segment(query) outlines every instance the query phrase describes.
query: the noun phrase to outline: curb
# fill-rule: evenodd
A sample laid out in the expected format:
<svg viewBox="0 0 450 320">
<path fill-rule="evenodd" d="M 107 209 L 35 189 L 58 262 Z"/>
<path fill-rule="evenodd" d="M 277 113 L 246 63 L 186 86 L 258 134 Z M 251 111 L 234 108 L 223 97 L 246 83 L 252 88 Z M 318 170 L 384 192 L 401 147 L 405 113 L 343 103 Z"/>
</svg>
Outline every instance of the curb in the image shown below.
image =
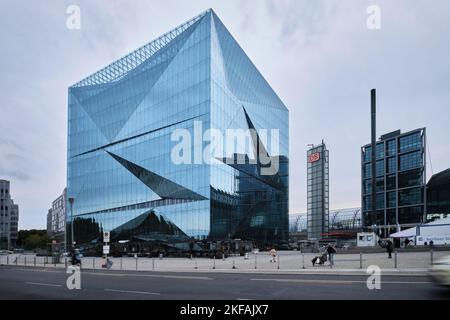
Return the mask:
<svg viewBox="0 0 450 320">
<path fill-rule="evenodd" d="M 160 273 L 162 272 L 167 273 L 208 273 L 245 274 L 259 274 L 296 275 L 354 275 L 356 276 L 367 275 L 366 269 L 288 269 L 284 270 L 242 269 L 193 269 L 195 270 L 188 269 L 182 270 L 178 269 L 176 270 L 172 269 L 158 270 L 142 270 L 126 269 L 120 270 L 112 269 L 114 270 L 94 269 L 88 267 L 81 269 L 87 271 L 110 272 L 131 272 L 129 271 L 137 272 Z M 412 269 L 381 269 L 382 275 L 387 276 L 428 276 L 428 269 L 422 268 Z M 0 267 L 17 267 L 34 269 L 65 270 L 65 265 L 57 265 L 57 267 L 51 266 L 42 266 L 6 265 L 1 264 Z"/>
</svg>

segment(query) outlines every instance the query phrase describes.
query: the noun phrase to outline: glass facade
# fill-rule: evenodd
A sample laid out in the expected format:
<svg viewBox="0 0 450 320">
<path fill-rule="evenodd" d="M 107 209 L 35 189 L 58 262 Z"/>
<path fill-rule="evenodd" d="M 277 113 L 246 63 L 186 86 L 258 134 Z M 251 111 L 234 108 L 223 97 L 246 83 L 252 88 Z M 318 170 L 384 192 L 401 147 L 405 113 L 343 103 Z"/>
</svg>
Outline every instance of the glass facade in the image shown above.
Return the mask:
<svg viewBox="0 0 450 320">
<path fill-rule="evenodd" d="M 67 196 L 74 199 L 73 208 L 74 240 L 78 243 L 91 243 L 99 240 L 103 231 L 111 231 L 112 241 L 136 239 L 142 241 L 185 242 L 191 239 L 231 239 L 238 238 L 263 243 L 277 243 L 288 239 L 288 110 L 211 9 L 196 17 L 69 88 L 68 173 Z M 212 130 L 218 130 L 223 134 L 227 129 L 268 130 L 270 144 L 257 134 L 240 150 L 246 162 L 242 164 L 229 163 L 224 160 L 238 156 L 235 149 L 218 157 L 202 151 L 212 147 Z M 260 161 L 253 161 L 255 150 L 265 150 L 271 161 L 279 163 L 279 170 L 271 175 L 263 175 Z M 174 139 L 174 132 L 185 132 L 192 138 L 180 153 L 186 161 L 180 163 L 173 160 L 173 154 L 180 141 Z M 275 143 L 271 133 L 278 132 Z M 68 228 L 73 219 L 68 214 Z"/>
<path fill-rule="evenodd" d="M 321 145 L 311 148 L 307 153 L 308 158 L 307 165 L 307 184 L 308 198 L 307 203 L 308 207 L 308 211 L 307 215 L 308 219 L 308 240 L 322 239 L 324 233 L 328 233 L 329 213 L 329 152 L 326 148 L 326 146 L 323 142 Z"/>
<path fill-rule="evenodd" d="M 427 213 L 428 215 L 427 219 L 428 221 L 436 217 L 447 217 L 450 213 L 450 168 L 444 171 L 433 175 L 427 185 Z"/>
<path fill-rule="evenodd" d="M 371 145 L 367 145 L 362 148 L 362 207 L 364 226 L 368 227 L 375 226 L 380 227 L 384 226 L 412 224 L 422 222 L 425 214 L 425 149 L 426 129 L 419 129 L 403 134 L 399 131 L 384 136 L 377 142 L 376 187 L 376 213 L 372 209 L 372 185 L 371 162 Z"/>
</svg>

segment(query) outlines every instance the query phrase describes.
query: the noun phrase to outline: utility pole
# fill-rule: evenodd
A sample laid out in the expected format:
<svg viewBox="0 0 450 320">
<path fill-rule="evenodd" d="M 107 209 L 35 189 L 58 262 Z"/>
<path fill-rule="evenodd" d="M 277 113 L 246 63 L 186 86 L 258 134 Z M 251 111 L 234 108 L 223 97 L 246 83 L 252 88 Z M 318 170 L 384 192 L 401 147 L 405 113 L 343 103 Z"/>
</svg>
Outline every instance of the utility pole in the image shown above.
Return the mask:
<svg viewBox="0 0 450 320">
<path fill-rule="evenodd" d="M 372 89 L 371 92 L 371 153 L 371 162 L 372 168 L 371 166 L 372 178 L 372 193 L 371 210 L 372 218 L 376 218 L 376 89 Z"/>
<path fill-rule="evenodd" d="M 71 197 L 67 200 L 69 200 L 71 213 L 71 248 L 73 249 L 75 244 L 74 235 L 74 228 L 73 223 L 74 225 L 73 214 L 73 204 L 75 200 L 73 197 Z"/>
</svg>

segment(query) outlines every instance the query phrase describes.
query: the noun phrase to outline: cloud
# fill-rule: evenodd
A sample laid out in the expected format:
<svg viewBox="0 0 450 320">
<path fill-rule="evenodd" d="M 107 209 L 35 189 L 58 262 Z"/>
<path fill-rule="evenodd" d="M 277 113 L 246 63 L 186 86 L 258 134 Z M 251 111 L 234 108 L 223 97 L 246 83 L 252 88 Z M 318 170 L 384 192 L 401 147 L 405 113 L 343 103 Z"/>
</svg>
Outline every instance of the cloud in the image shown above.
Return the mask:
<svg viewBox="0 0 450 320">
<path fill-rule="evenodd" d="M 427 126 L 434 171 L 448 168 L 448 121 L 450 117 L 448 77 L 450 73 L 450 46 L 448 42 L 450 2 L 444 0 L 433 1 L 433 5 L 417 1 L 377 1 L 382 11 L 382 30 L 373 32 L 366 28 L 366 9 L 373 1 L 339 1 L 267 0 L 261 1 L 221 0 L 176 1 L 80 0 L 75 2 L 81 7 L 82 28 L 79 32 L 66 29 L 66 7 L 74 2 L 43 0 L 36 4 L 23 0 L 4 0 L 0 11 L 2 48 L 0 52 L 0 133 L 0 176 L 9 176 L 12 181 L 12 194 L 21 209 L 20 228 L 44 227 L 47 209 L 66 185 L 67 87 L 205 10 L 212 7 L 290 110 L 290 213 L 306 212 L 306 144 L 319 142 L 324 138 L 330 150 L 331 208 L 360 206 L 360 146 L 370 141 L 369 90 L 375 86 L 379 93 L 379 134 L 400 128 L 404 131 Z"/>
</svg>

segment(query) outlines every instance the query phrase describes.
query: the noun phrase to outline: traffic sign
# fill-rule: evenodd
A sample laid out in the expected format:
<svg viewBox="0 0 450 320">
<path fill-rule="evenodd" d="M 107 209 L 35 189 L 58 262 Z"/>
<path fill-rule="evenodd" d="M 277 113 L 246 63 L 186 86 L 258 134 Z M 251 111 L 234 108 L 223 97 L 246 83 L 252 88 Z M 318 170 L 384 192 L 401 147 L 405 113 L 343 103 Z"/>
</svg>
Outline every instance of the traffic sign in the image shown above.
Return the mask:
<svg viewBox="0 0 450 320">
<path fill-rule="evenodd" d="M 103 248 L 103 254 L 109 254 L 110 250 L 110 246 L 108 245 L 104 245 Z"/>
<path fill-rule="evenodd" d="M 110 232 L 103 232 L 103 242 L 108 243 L 106 242 L 110 242 Z"/>
</svg>

